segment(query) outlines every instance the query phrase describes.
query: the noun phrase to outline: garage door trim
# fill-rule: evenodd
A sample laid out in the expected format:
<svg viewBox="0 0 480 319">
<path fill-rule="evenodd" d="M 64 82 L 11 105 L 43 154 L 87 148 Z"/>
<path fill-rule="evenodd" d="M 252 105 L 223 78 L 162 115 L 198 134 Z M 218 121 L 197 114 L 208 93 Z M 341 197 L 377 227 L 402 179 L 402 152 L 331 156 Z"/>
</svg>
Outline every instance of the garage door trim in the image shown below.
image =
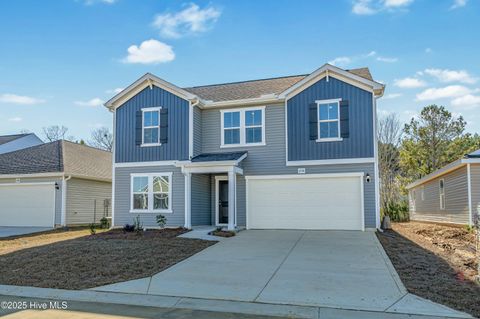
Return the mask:
<svg viewBox="0 0 480 319">
<path fill-rule="evenodd" d="M 349 172 L 347 173 L 335 173 L 313 174 L 294 174 L 272 175 L 253 175 L 245 176 L 246 184 L 246 229 L 250 229 L 249 224 L 249 204 L 248 200 L 249 186 L 249 180 L 274 179 L 302 179 L 325 178 L 330 178 L 353 177 L 359 177 L 360 189 L 361 213 L 362 227 L 362 231 L 365 231 L 365 224 L 364 201 L 364 184 L 363 179 L 366 173 L 362 172 Z"/>
<path fill-rule="evenodd" d="M 21 182 L 17 183 L 0 183 L 0 187 L 3 186 L 7 187 L 10 186 L 10 187 L 15 186 L 28 186 L 47 185 L 51 185 L 53 186 L 57 183 L 53 182 L 32 182 L 24 183 Z M 55 203 L 54 205 L 54 209 L 52 213 L 53 217 L 52 222 L 52 228 L 56 227 L 55 226 Z M 53 199 L 54 204 L 56 200 L 56 193 L 54 190 L 53 195 L 54 193 Z"/>
</svg>

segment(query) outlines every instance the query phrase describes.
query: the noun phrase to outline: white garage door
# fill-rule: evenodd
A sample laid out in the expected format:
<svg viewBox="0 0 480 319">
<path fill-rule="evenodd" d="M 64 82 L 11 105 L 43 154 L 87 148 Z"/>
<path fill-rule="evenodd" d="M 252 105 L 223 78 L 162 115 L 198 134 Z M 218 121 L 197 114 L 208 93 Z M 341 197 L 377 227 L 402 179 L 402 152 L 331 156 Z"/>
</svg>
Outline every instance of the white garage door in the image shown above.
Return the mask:
<svg viewBox="0 0 480 319">
<path fill-rule="evenodd" d="M 40 227 L 54 227 L 54 222 L 55 200 L 54 198 L 55 192 L 55 187 L 53 183 L 44 183 L 40 184 L 26 183 L 17 183 L 15 184 L 0 184 L 0 226 L 17 226 Z"/>
<path fill-rule="evenodd" d="M 261 176 L 247 177 L 247 218 L 248 228 L 255 229 L 308 229 L 331 230 L 363 230 L 363 174 L 312 174 L 306 175 Z"/>
</svg>

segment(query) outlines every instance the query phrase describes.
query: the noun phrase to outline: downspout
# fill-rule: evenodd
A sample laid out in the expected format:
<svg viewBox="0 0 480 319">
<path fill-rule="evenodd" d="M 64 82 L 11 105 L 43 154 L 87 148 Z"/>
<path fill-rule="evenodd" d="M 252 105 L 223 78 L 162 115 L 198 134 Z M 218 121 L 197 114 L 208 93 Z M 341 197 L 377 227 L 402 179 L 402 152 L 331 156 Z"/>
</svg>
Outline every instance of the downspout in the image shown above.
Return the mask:
<svg viewBox="0 0 480 319">
<path fill-rule="evenodd" d="M 66 203 L 67 185 L 67 181 L 71 179 L 72 176 L 65 177 L 65 175 L 63 176 L 62 185 L 62 199 L 61 218 L 61 224 L 64 228 L 66 225 Z"/>
<path fill-rule="evenodd" d="M 473 219 L 472 204 L 471 191 L 472 193 L 471 186 L 471 165 L 469 162 L 467 165 L 467 184 L 468 200 L 469 218 L 469 224 L 470 226 L 473 225 Z"/>
<path fill-rule="evenodd" d="M 377 99 L 382 96 L 375 97 L 375 93 L 372 93 L 373 99 L 373 116 L 374 124 L 373 122 L 374 128 L 374 155 L 375 161 L 374 165 L 375 183 L 375 202 L 376 224 L 376 228 L 378 229 L 382 228 L 380 226 L 381 223 L 380 218 L 380 178 L 379 173 L 378 152 L 377 129 Z"/>
</svg>

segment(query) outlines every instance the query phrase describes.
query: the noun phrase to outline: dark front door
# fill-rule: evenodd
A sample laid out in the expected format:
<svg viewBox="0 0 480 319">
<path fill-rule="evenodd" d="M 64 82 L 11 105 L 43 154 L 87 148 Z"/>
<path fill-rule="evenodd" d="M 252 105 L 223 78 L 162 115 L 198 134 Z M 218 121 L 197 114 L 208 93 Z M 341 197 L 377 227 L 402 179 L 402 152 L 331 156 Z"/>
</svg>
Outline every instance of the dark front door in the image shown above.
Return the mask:
<svg viewBox="0 0 480 319">
<path fill-rule="evenodd" d="M 218 224 L 228 224 L 228 181 L 220 180 L 219 183 L 219 190 L 218 188 L 219 196 L 218 194 L 219 199 L 218 206 L 219 204 L 218 211 Z"/>
</svg>

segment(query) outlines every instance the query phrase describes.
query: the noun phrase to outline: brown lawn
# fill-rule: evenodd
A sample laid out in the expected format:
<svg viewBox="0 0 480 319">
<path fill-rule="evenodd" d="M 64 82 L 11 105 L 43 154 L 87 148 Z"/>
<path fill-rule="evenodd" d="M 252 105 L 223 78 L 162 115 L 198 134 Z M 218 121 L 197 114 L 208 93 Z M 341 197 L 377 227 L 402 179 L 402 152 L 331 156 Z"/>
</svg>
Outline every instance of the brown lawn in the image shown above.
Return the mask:
<svg viewBox="0 0 480 319">
<path fill-rule="evenodd" d="M 64 231 L 57 231 L 8 239 L 0 240 L 0 284 L 70 289 L 85 289 L 122 281 L 131 280 L 151 276 L 206 248 L 216 242 L 175 237 L 187 230 L 180 229 L 149 230 L 140 234 L 132 233 L 125 233 L 121 230 L 114 230 L 91 235 L 88 229 Z"/>
<path fill-rule="evenodd" d="M 477 263 L 475 255 L 475 235 L 466 228 L 415 222 L 407 223 L 393 223 L 393 229 L 377 235 L 406 287 L 410 292 L 438 303 L 444 304 L 452 308 L 469 313 L 477 317 L 480 317 L 480 287 L 475 281 Z"/>
</svg>

